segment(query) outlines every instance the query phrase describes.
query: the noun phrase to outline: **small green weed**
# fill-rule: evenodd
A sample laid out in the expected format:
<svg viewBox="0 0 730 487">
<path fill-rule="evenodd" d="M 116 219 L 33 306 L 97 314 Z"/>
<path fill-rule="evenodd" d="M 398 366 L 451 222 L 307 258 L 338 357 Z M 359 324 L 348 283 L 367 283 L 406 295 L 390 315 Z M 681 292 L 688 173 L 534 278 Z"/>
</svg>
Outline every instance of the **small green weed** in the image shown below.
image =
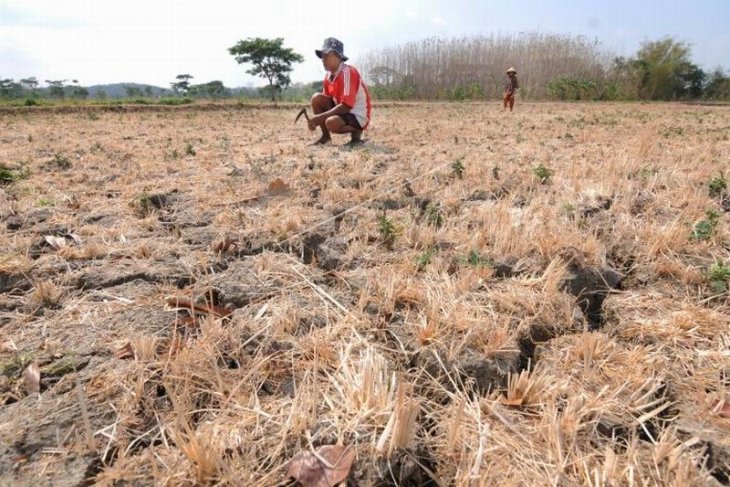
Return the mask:
<svg viewBox="0 0 730 487">
<path fill-rule="evenodd" d="M 659 170 L 655 168 L 644 167 L 640 169 L 632 172 L 627 175 L 628 179 L 631 180 L 643 179 L 648 179 L 658 174 Z"/>
<path fill-rule="evenodd" d="M 722 171 L 719 176 L 714 177 L 708 184 L 709 195 L 712 197 L 718 197 L 724 194 L 727 189 L 727 181 L 724 177 Z"/>
<path fill-rule="evenodd" d="M 730 266 L 726 266 L 722 261 L 718 261 L 709 269 L 707 277 L 714 293 L 721 294 L 728 291 L 728 281 L 730 281 Z"/>
<path fill-rule="evenodd" d="M 709 208 L 705 213 L 706 219 L 700 221 L 695 224 L 690 237 L 692 240 L 699 241 L 709 240 L 713 234 L 715 229 L 719 222 L 719 213 Z"/>
<path fill-rule="evenodd" d="M 462 259 L 462 263 L 471 267 L 480 268 L 485 267 L 489 267 L 493 265 L 492 259 L 486 256 L 482 256 L 476 250 L 471 250 L 466 257 Z"/>
<path fill-rule="evenodd" d="M 429 265 L 434 254 L 436 254 L 438 250 L 435 246 L 431 246 L 424 252 L 417 257 L 416 262 L 418 269 L 422 270 Z"/>
<path fill-rule="evenodd" d="M 196 155 L 196 151 L 194 147 L 190 141 L 186 142 L 185 152 L 187 155 L 194 156 Z"/>
<path fill-rule="evenodd" d="M 61 154 L 55 154 L 53 158 L 49 164 L 58 168 L 62 170 L 66 170 L 71 168 L 72 164 L 70 160 L 65 156 Z"/>
<path fill-rule="evenodd" d="M 541 162 L 538 166 L 533 169 L 533 174 L 539 179 L 542 184 L 548 183 L 550 179 L 553 174 L 553 171 L 544 166 Z"/>
<path fill-rule="evenodd" d="M 463 158 L 460 158 L 455 161 L 451 166 L 453 176 L 459 179 L 463 179 L 465 168 L 464 164 L 463 163 Z"/>
<path fill-rule="evenodd" d="M 397 231 L 394 225 L 390 219 L 384 213 L 378 217 L 378 226 L 381 239 L 384 245 L 391 251 L 397 236 Z"/>
<path fill-rule="evenodd" d="M 438 204 L 429 203 L 425 209 L 424 214 L 429 225 L 439 228 L 444 224 L 444 218 Z"/>
<path fill-rule="evenodd" d="M 25 179 L 30 175 L 30 171 L 27 168 L 23 167 L 19 169 L 11 169 L 6 167 L 0 166 L 0 184 L 9 184 L 20 180 Z"/>
</svg>

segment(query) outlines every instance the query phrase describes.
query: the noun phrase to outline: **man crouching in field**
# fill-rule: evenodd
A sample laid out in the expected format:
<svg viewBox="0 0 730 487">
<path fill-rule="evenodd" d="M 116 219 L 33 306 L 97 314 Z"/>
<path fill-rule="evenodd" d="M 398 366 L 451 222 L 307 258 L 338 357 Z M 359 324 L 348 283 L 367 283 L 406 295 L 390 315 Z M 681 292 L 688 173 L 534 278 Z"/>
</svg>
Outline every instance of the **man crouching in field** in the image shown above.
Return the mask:
<svg viewBox="0 0 730 487">
<path fill-rule="evenodd" d="M 344 55 L 344 47 L 342 42 L 334 38 L 326 38 L 322 50 L 315 50 L 316 55 L 321 59 L 324 67 L 328 72 L 324 79 L 322 92 L 314 94 L 311 100 L 311 105 L 315 115 L 309 120 L 310 131 L 320 127 L 322 131 L 322 136 L 315 144 L 325 144 L 331 141 L 331 133 L 342 134 L 351 133 L 351 140 L 350 145 L 357 145 L 363 143 L 362 134 L 369 124 L 371 113 L 371 101 L 367 88 L 358 71 L 353 67 L 344 63 L 349 59 Z"/>
</svg>

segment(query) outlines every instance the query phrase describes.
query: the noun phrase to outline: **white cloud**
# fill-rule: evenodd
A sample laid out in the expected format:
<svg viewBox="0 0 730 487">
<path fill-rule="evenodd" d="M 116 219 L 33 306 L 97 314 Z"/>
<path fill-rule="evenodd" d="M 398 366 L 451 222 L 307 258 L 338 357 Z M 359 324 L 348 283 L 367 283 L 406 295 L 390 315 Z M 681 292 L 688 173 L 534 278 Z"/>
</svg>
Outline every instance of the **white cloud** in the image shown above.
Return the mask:
<svg viewBox="0 0 730 487">
<path fill-rule="evenodd" d="M 373 0 L 365 3 L 345 2 L 334 3 L 320 0 L 266 0 L 259 2 L 231 2 L 224 0 L 133 0 L 117 1 L 49 0 L 0 0 L 0 74 L 5 77 L 36 76 L 40 79 L 77 78 L 83 84 L 134 81 L 166 86 L 179 73 L 191 73 L 198 83 L 218 79 L 231 86 L 262 82 L 245 74 L 246 67 L 237 65 L 227 51 L 236 41 L 249 37 L 285 37 L 285 44 L 305 56 L 305 62 L 295 67 L 292 77 L 295 81 L 310 81 L 323 77 L 321 64 L 313 52 L 327 36 L 339 37 L 345 44 L 345 50 L 355 64 L 371 49 L 440 35 L 467 35 L 480 32 L 499 32 L 505 24 L 516 30 L 529 30 L 538 27 L 542 17 L 519 17 L 520 22 L 512 21 L 514 11 L 506 3 L 484 3 L 467 0 Z M 624 23 L 615 22 L 612 27 L 627 30 L 627 36 L 602 28 L 604 40 L 628 55 L 638 46 L 640 31 Z M 697 59 L 707 63 L 716 63 L 728 58 L 722 41 L 713 45 L 695 44 Z M 551 28 L 562 29 L 554 18 Z"/>
<path fill-rule="evenodd" d="M 127 0 L 123 2 L 88 2 L 69 0 L 24 0 L 0 2 L 1 12 L 11 13 L 0 33 L 0 44 L 20 47 L 44 72 L 33 73 L 43 79 L 77 78 L 83 84 L 123 81 L 135 81 L 166 85 L 177 74 L 184 72 L 193 74 L 198 82 L 220 79 L 228 85 L 239 85 L 253 81 L 226 51 L 238 40 L 248 37 L 284 37 L 286 45 L 303 54 L 306 61 L 295 69 L 292 79 L 303 81 L 318 79 L 323 75 L 321 64 L 313 52 L 326 36 L 334 36 L 343 40 L 348 54 L 354 61 L 372 47 L 372 33 L 392 32 L 398 41 L 401 34 L 392 23 L 422 4 L 414 0 L 395 3 L 387 0 L 372 0 L 368 4 L 346 3 L 337 6 L 320 0 L 268 0 L 264 2 L 228 2 L 224 0 L 208 0 L 204 2 L 161 0 Z M 38 18 L 71 20 L 74 27 L 61 30 L 28 21 Z M 18 70 L 10 69 L 9 76 L 20 76 Z M 378 40 L 383 44 L 389 41 L 382 36 Z"/>
</svg>

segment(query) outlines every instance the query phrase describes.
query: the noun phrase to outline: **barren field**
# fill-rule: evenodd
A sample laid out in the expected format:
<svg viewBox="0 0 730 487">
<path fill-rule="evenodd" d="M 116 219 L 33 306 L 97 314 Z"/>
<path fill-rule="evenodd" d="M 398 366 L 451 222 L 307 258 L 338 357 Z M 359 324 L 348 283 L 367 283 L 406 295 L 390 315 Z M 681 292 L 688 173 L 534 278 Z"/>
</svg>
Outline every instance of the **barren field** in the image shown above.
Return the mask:
<svg viewBox="0 0 730 487">
<path fill-rule="evenodd" d="M 316 136 L 292 121 L 297 110 L 244 108 L 62 113 L 27 111 L 0 114 L 0 245 L 0 485 L 333 485 L 346 476 L 347 486 L 728 485 L 730 474 L 730 226 L 730 108 L 625 104 L 531 104 L 519 102 L 514 115 L 501 114 L 496 104 L 418 104 L 376 108 L 366 145 L 348 150 L 345 137 L 326 147 L 307 147 Z"/>
</svg>

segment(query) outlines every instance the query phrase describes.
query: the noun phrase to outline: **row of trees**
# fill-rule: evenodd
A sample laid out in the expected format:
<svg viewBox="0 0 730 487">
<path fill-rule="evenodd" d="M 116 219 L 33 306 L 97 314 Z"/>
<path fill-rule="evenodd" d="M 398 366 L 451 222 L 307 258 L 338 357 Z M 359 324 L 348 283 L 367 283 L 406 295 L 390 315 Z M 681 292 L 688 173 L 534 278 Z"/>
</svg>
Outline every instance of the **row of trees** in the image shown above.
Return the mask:
<svg viewBox="0 0 730 487">
<path fill-rule="evenodd" d="M 0 99 L 35 101 L 42 98 L 53 99 L 74 99 L 78 100 L 93 99 L 104 100 L 110 98 L 120 98 L 141 99 L 177 97 L 195 99 L 258 98 L 264 97 L 271 98 L 273 92 L 276 98 L 294 101 L 308 98 L 312 92 L 321 90 L 321 82 L 291 84 L 260 87 L 243 87 L 233 88 L 225 86 L 223 82 L 218 80 L 197 84 L 191 82 L 195 78 L 189 74 L 182 74 L 177 76 L 168 89 L 149 85 L 129 84 L 117 84 L 87 87 L 69 83 L 65 80 L 46 80 L 44 87 L 34 78 L 23 79 L 17 82 L 12 79 L 0 79 Z"/>
<path fill-rule="evenodd" d="M 241 89 L 233 90 L 225 86 L 222 81 L 217 80 L 199 84 L 193 84 L 189 81 L 194 77 L 188 74 L 178 75 L 176 82 L 171 83 L 171 89 L 162 89 L 149 85 L 127 84 L 120 84 L 106 85 L 113 93 L 108 93 L 106 89 L 98 87 L 89 88 L 79 85 L 78 80 L 45 80 L 45 87 L 34 77 L 18 80 L 0 78 L 0 98 L 9 99 L 16 99 L 27 98 L 31 99 L 44 98 L 62 99 L 66 98 L 79 99 L 85 99 L 92 97 L 103 99 L 111 96 L 132 98 L 176 96 L 182 96 L 194 98 L 210 98 L 214 99 L 230 97 L 240 93 Z"/>
<path fill-rule="evenodd" d="M 196 98 L 210 98 L 215 99 L 242 95 L 247 96 L 264 94 L 274 100 L 287 94 L 292 97 L 290 73 L 293 69 L 294 64 L 303 62 L 302 55 L 283 45 L 284 38 L 267 39 L 261 38 L 250 38 L 240 41 L 227 50 L 239 64 L 246 64 L 250 66 L 246 73 L 266 79 L 269 84 L 261 90 L 232 89 L 225 86 L 222 81 L 217 80 L 199 84 L 191 83 L 194 78 L 191 74 L 179 74 L 170 85 L 171 91 L 162 90 L 146 85 L 124 85 L 125 96 L 131 98 L 172 95 Z M 47 87 L 40 90 L 38 80 L 33 77 L 16 82 L 12 79 L 0 79 L 0 98 L 15 98 L 47 96 L 53 98 L 69 97 L 84 99 L 90 95 L 89 89 L 79 86 L 76 80 L 69 84 L 64 80 L 46 80 Z M 100 98 L 107 98 L 107 93 L 103 90 L 95 90 L 94 95 Z M 297 93 L 304 85 L 299 84 L 293 91 Z"/>
<path fill-rule="evenodd" d="M 235 97 L 250 98 L 268 97 L 273 100 L 278 99 L 299 100 L 303 98 L 309 98 L 314 91 L 322 91 L 322 82 L 298 83 L 292 84 L 288 74 L 280 71 L 271 78 L 264 76 L 269 81 L 269 85 L 258 88 L 228 88 L 220 81 L 213 81 L 201 84 L 195 84 L 191 83 L 193 76 L 189 74 L 182 74 L 177 76 L 175 81 L 170 84 L 172 90 L 171 94 L 175 96 L 182 96 L 194 98 L 206 98 L 215 99 Z"/>
<path fill-rule="evenodd" d="M 590 41 L 584 37 L 539 33 L 524 33 L 516 36 L 506 35 L 453 39 L 434 38 L 369 52 L 360 65 L 371 81 L 373 94 L 381 98 L 410 99 L 449 99 L 453 100 L 495 98 L 501 96 L 505 68 L 517 66 L 523 96 L 534 99 L 582 99 L 605 100 L 628 99 L 669 100 L 700 98 L 730 99 L 730 77 L 720 69 L 708 74 L 692 62 L 690 45 L 670 38 L 644 43 L 633 57 L 625 58 L 616 56 L 597 41 Z"/>
<path fill-rule="evenodd" d="M 627 58 L 615 56 L 596 41 L 560 34 L 524 33 L 516 36 L 506 35 L 453 39 L 434 38 L 370 52 L 360 66 L 369 78 L 375 97 L 395 99 L 447 99 L 454 100 L 495 98 L 501 95 L 506 66 L 518 65 L 523 96 L 534 99 L 614 100 L 621 99 L 671 100 L 706 98 L 730 100 L 730 77 L 720 68 L 709 74 L 692 62 L 690 45 L 670 38 L 644 43 L 634 56 Z M 193 85 L 191 74 L 180 74 L 170 85 L 171 91 L 140 85 L 124 85 L 126 97 L 177 96 L 218 99 L 233 96 L 250 96 L 264 93 L 274 101 L 277 97 L 309 95 L 300 91 L 317 87 L 318 83 L 300 84 L 291 89 L 290 74 L 295 64 L 304 61 L 302 56 L 283 45 L 283 39 L 248 38 L 227 49 L 237 63 L 250 65 L 246 73 L 266 79 L 269 84 L 260 91 L 228 88 L 219 80 Z M 39 90 L 37 78 L 32 77 L 18 81 L 0 78 L 0 98 L 36 97 L 42 94 L 57 98 L 65 97 L 84 98 L 89 97 L 89 90 L 79 85 L 77 80 L 46 80 L 47 87 Z M 95 90 L 95 97 L 106 97 L 106 92 Z"/>
<path fill-rule="evenodd" d="M 173 95 L 197 98 L 206 98 L 217 99 L 231 97 L 233 93 L 231 89 L 225 86 L 222 81 L 216 80 L 200 84 L 193 84 L 189 81 L 195 78 L 189 74 L 181 74 L 176 77 L 176 81 L 170 83 Z"/>
<path fill-rule="evenodd" d="M 546 83 L 570 73 L 580 73 L 588 77 L 597 76 L 610 56 L 595 42 L 590 42 L 583 38 L 549 34 L 525 34 L 519 36 L 495 35 L 484 37 L 445 39 L 432 38 L 399 46 L 376 50 L 368 54 L 360 63 L 362 71 L 369 76 L 374 94 L 388 98 L 453 99 L 496 97 L 501 95 L 504 79 L 504 71 L 515 64 L 519 73 L 520 84 L 524 92 L 529 92 L 532 97 L 543 98 L 547 96 Z"/>
<path fill-rule="evenodd" d="M 4 79 L 0 77 L 0 98 L 20 98 L 28 96 L 36 97 L 44 94 L 51 97 L 60 98 L 67 96 L 71 96 L 77 98 L 86 98 L 89 94 L 88 90 L 84 87 L 79 85 L 77 80 L 59 80 L 45 80 L 47 88 L 39 88 L 40 83 L 35 76 L 16 81 L 11 78 Z"/>
</svg>

